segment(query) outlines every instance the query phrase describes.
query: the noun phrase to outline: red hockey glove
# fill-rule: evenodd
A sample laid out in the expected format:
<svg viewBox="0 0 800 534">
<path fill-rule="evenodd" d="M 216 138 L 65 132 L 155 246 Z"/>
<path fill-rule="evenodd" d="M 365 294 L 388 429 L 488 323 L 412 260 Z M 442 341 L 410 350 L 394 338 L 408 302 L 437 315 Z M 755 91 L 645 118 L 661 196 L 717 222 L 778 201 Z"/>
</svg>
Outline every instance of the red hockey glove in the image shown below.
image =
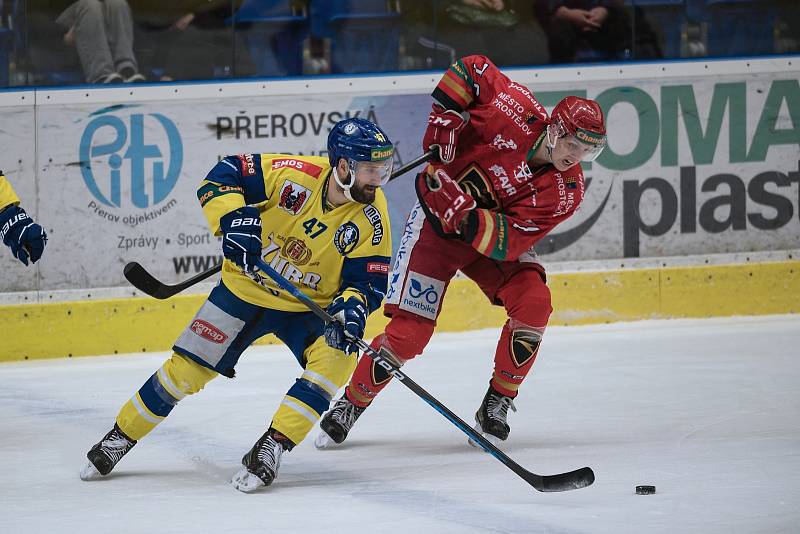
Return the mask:
<svg viewBox="0 0 800 534">
<path fill-rule="evenodd" d="M 472 196 L 463 192 L 455 181 L 447 175 L 443 169 L 437 169 L 432 177 L 423 172 L 418 175 L 415 184 L 418 197 L 428 219 L 440 235 L 461 234 L 460 224 L 476 206 L 476 202 Z"/>
<path fill-rule="evenodd" d="M 446 110 L 438 104 L 434 104 L 428 119 L 428 125 L 423 138 L 423 150 L 427 152 L 434 147 L 438 147 L 439 158 L 442 163 L 449 164 L 454 160 L 455 156 L 458 133 L 466 124 L 466 120 L 457 112 L 453 110 Z"/>
</svg>

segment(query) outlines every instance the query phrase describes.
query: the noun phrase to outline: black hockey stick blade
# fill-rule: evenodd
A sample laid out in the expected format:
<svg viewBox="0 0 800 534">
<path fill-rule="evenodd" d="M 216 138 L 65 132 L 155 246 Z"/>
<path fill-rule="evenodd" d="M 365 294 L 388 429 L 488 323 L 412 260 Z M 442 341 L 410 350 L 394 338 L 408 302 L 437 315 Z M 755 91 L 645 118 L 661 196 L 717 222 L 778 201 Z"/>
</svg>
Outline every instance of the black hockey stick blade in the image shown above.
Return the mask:
<svg viewBox="0 0 800 534">
<path fill-rule="evenodd" d="M 126 279 L 136 288 L 150 296 L 159 299 L 166 299 L 201 281 L 206 279 L 221 271 L 222 264 L 217 265 L 182 282 L 174 285 L 168 285 L 163 283 L 154 277 L 142 266 L 137 262 L 129 262 L 124 268 L 123 272 Z"/>
<path fill-rule="evenodd" d="M 583 488 L 592 484 L 596 478 L 591 468 L 584 467 L 570 472 L 551 475 L 537 475 L 528 471 L 520 476 L 524 479 L 536 489 L 543 492 L 559 492 L 573 490 Z"/>
</svg>

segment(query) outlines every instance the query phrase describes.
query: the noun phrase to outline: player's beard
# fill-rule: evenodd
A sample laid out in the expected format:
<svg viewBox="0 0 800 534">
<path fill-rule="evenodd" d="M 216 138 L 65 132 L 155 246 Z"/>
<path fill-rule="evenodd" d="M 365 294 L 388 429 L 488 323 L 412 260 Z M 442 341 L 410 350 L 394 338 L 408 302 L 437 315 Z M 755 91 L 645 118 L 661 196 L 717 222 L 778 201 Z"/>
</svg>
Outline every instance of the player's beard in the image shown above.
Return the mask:
<svg viewBox="0 0 800 534">
<path fill-rule="evenodd" d="M 377 188 L 375 187 L 371 187 L 367 189 L 368 185 L 362 185 L 354 184 L 350 190 L 350 194 L 354 201 L 363 204 L 372 204 L 375 200 Z"/>
</svg>

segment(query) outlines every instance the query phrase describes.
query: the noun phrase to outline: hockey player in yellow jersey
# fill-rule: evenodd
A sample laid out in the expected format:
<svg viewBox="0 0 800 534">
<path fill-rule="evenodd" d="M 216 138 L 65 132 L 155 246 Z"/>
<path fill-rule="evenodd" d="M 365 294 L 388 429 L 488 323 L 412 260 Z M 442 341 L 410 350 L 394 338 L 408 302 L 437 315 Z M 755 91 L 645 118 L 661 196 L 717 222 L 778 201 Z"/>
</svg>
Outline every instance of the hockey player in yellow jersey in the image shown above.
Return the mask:
<svg viewBox="0 0 800 534">
<path fill-rule="evenodd" d="M 24 264 L 35 263 L 40 259 L 47 241 L 47 236 L 41 226 L 35 223 L 20 205 L 20 200 L 1 170 L 0 171 L 0 240 L 11 249 L 12 254 Z"/>
<path fill-rule="evenodd" d="M 198 198 L 214 234 L 222 236 L 224 259 L 221 280 L 173 346 L 174 353 L 120 410 L 113 429 L 90 450 L 80 478 L 87 480 L 107 475 L 136 442 L 153 430 L 184 397 L 197 392 L 219 374 L 232 378 L 239 355 L 259 337 L 273 332 L 290 349 L 304 370 L 283 398 L 267 430 L 242 459 L 242 467 L 230 483 L 246 493 L 268 485 L 276 478 L 282 454 L 299 444 L 329 406 L 332 396 L 348 380 L 356 364 L 357 350 L 348 336 L 362 337 L 367 316 L 381 305 L 387 286 L 391 246 L 387 205 L 381 187 L 390 178 L 394 147 L 382 129 L 369 121 L 354 117 L 335 124 L 328 138 L 328 158 L 279 154 L 246 154 L 222 158 L 198 188 Z M 259 273 L 254 265 L 261 258 L 340 321 L 326 325 L 298 301 Z"/>
</svg>

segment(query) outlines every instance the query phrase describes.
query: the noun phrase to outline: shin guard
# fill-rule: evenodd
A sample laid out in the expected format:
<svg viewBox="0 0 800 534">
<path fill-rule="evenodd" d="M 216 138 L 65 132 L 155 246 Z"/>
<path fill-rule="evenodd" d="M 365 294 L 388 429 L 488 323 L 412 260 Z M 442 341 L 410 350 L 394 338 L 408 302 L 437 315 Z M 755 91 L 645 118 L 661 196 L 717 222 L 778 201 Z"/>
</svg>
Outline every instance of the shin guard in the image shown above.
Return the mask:
<svg viewBox="0 0 800 534">
<path fill-rule="evenodd" d="M 124 405 L 117 416 L 116 423 L 123 432 L 133 440 L 140 440 L 166 418 L 178 402 L 186 396 L 198 392 L 214 377 L 219 376 L 217 372 L 202 366 L 183 355 L 173 353 L 172 357 L 163 364 Z"/>
<path fill-rule="evenodd" d="M 376 337 L 371 344 L 372 349 L 380 352 L 399 366 L 422 352 L 433 334 L 434 322 L 402 310 L 394 313 L 383 334 Z M 347 399 L 358 407 L 366 407 L 391 380 L 391 375 L 384 369 L 376 364 L 368 355 L 364 354 L 360 359 L 346 390 Z"/>
<path fill-rule="evenodd" d="M 355 405 L 362 408 L 368 406 L 372 401 L 389 382 L 392 377 L 385 369 L 375 363 L 369 355 L 363 354 L 360 359 L 345 392 L 348 400 Z M 381 334 L 372 341 L 371 347 L 401 367 L 404 362 L 396 357 L 388 346 L 385 338 L 385 334 Z"/>
<path fill-rule="evenodd" d="M 494 372 L 490 384 L 497 392 L 512 398 L 516 397 L 518 390 L 531 368 L 536 358 L 544 331 L 543 327 L 531 327 L 510 319 L 503 327 L 496 351 Z"/>
</svg>

